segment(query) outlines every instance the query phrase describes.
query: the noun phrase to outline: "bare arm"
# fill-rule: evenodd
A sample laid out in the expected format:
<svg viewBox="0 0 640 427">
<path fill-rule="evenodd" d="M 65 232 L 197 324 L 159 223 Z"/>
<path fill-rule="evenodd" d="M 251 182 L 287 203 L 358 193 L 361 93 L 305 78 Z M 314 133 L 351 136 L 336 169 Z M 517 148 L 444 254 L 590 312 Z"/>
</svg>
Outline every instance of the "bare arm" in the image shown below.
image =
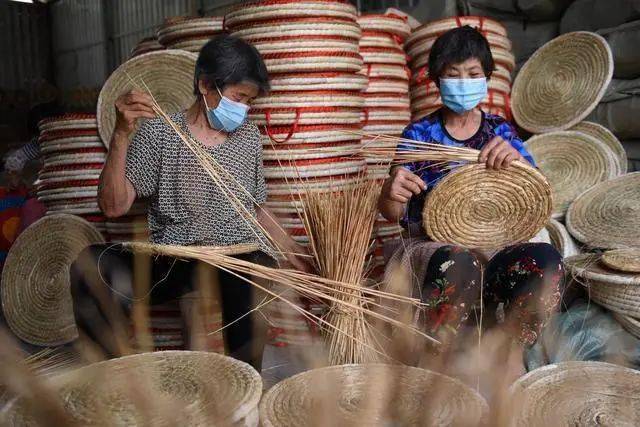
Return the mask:
<svg viewBox="0 0 640 427">
<path fill-rule="evenodd" d="M 132 91 L 118 98 L 115 105 L 117 114 L 115 130 L 112 137 L 106 162 L 100 177 L 98 200 L 100 208 L 107 217 L 118 217 L 127 213 L 131 207 L 136 197 L 136 193 L 132 184 L 125 176 L 126 157 L 130 141 L 129 137 L 134 130 L 138 118 L 151 118 L 155 117 L 148 95 L 136 91 Z"/>
<path fill-rule="evenodd" d="M 256 210 L 258 221 L 275 241 L 283 252 L 287 252 L 285 255 L 288 261 L 297 269 L 303 271 L 310 272 L 311 268 L 306 259 L 293 254 L 300 254 L 304 255 L 308 253 L 306 249 L 297 243 L 287 234 L 276 220 L 274 215 L 263 206 L 258 206 Z"/>
<path fill-rule="evenodd" d="M 396 166 L 391 170 L 390 177 L 385 180 L 378 202 L 378 207 L 381 214 L 388 220 L 392 222 L 398 222 L 404 214 L 408 202 L 413 195 L 419 195 L 422 191 L 426 189 L 426 184 L 416 175 L 402 167 Z"/>
</svg>

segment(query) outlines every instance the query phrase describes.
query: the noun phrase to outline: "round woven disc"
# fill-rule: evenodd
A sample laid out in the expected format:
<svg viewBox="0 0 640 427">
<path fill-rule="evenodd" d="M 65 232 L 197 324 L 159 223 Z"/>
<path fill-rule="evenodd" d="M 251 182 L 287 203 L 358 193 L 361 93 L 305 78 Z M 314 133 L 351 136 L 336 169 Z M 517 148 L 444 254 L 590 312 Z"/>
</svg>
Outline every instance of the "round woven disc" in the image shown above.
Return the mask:
<svg viewBox="0 0 640 427">
<path fill-rule="evenodd" d="M 250 365 L 232 358 L 209 352 L 185 351 L 164 351 L 128 356 L 94 364 L 58 376 L 50 380 L 50 385 L 57 393 L 68 415 L 79 425 L 129 426 L 164 425 L 204 426 L 209 425 L 256 425 L 243 423 L 257 407 L 262 391 L 262 382 L 260 376 Z M 33 417 L 33 408 L 38 402 L 24 398 L 15 402 L 6 412 L 8 425 L 33 426 L 39 425 Z M 166 416 L 173 417 L 173 423 L 167 423 Z"/>
<path fill-rule="evenodd" d="M 1 292 L 3 309 L 8 325 L 17 336 L 28 343 L 45 346 L 61 345 L 71 341 L 77 337 L 70 290 L 69 268 L 80 252 L 91 244 L 104 242 L 102 235 L 88 222 L 77 216 L 62 214 L 45 217 L 28 227 L 18 238 L 10 249 L 2 273 Z"/>
<path fill-rule="evenodd" d="M 611 50 L 604 38 L 594 33 L 586 32 L 567 33 L 550 41 L 535 52 L 525 64 L 516 77 L 511 95 L 514 118 L 519 125 L 533 133 L 541 133 L 570 128 L 585 118 L 596 106 L 604 94 L 613 74 L 613 62 Z"/>
<path fill-rule="evenodd" d="M 637 247 L 640 241 L 640 172 L 634 172 L 599 184 L 586 191 L 576 199 L 567 212 L 566 220 L 567 228 L 575 238 L 591 247 L 607 249 Z"/>
<path fill-rule="evenodd" d="M 546 227 L 552 244 L 564 258 L 579 254 L 580 250 L 573 239 L 568 232 L 563 224 L 558 221 L 551 219 Z"/>
<path fill-rule="evenodd" d="M 625 272 L 640 273 L 640 249 L 636 248 L 629 248 L 627 249 L 623 249 L 611 250 L 604 253 L 601 259 L 604 264 L 610 268 Z"/>
<path fill-rule="evenodd" d="M 640 392 L 640 371 L 602 362 L 565 362 L 539 368 L 520 378 L 512 387 L 512 400 L 513 416 L 509 425 L 519 426 L 636 426 L 640 417 L 640 401 L 636 398 Z"/>
<path fill-rule="evenodd" d="M 260 421 L 264 427 L 280 427 L 309 425 L 309 419 L 323 419 L 323 425 L 399 426 L 462 425 L 468 426 L 479 425 L 489 409 L 483 398 L 472 389 L 457 380 L 423 369 L 397 365 L 368 364 L 335 366 L 308 371 L 280 382 L 266 393 L 260 404 Z"/>
<path fill-rule="evenodd" d="M 450 243 L 470 248 L 496 248 L 528 240 L 537 234 L 540 229 L 548 222 L 552 207 L 550 186 L 542 174 L 535 169 L 522 163 L 515 163 L 507 169 L 497 170 L 487 169 L 484 164 L 473 164 L 460 167 L 447 175 L 431 192 L 427 198 L 423 212 L 423 225 L 428 236 L 437 241 Z"/>
<path fill-rule="evenodd" d="M 102 88 L 97 103 L 97 118 L 100 136 L 108 148 L 116 121 L 115 102 L 118 97 L 137 86 L 138 90 L 146 91 L 145 84 L 165 113 L 170 114 L 183 110 L 194 102 L 193 89 L 193 80 L 195 64 L 197 57 L 194 53 L 178 50 L 163 50 L 149 53 L 134 57 L 121 65 L 112 73 Z"/>
<path fill-rule="evenodd" d="M 571 202 L 586 190 L 599 183 L 615 177 L 618 170 L 617 161 L 613 153 L 606 144 L 588 135 L 579 132 L 561 131 L 534 136 L 527 141 L 527 149 L 535 160 L 536 164 L 548 179 L 552 188 L 554 211 L 554 217 L 560 217 L 564 215 Z"/>
<path fill-rule="evenodd" d="M 571 130 L 581 132 L 591 136 L 605 143 L 611 149 L 618 159 L 619 170 L 617 175 L 621 175 L 627 173 L 628 163 L 626 152 L 623 146 L 615 135 L 605 127 L 597 123 L 583 121 L 571 128 Z"/>
</svg>

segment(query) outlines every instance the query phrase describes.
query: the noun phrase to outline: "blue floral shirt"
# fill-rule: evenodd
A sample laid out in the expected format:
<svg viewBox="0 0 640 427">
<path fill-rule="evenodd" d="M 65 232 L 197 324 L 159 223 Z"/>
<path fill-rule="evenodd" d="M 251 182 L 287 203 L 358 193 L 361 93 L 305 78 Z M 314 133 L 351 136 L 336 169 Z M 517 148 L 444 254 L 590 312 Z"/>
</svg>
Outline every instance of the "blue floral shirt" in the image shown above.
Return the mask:
<svg viewBox="0 0 640 427">
<path fill-rule="evenodd" d="M 448 146 L 465 147 L 480 149 L 495 136 L 499 136 L 510 143 L 527 161 L 536 166 L 532 156 L 526 151 L 523 141 L 519 138 L 515 129 L 510 123 L 500 116 L 482 112 L 481 126 L 475 135 L 466 140 L 457 140 L 448 133 L 443 123 L 441 111 L 439 110 L 410 125 L 403 131 L 403 138 L 424 142 L 443 144 Z M 442 170 L 442 165 L 432 165 L 428 162 L 414 162 L 403 166 L 417 175 L 427 184 L 427 189 L 419 195 L 414 195 L 410 200 L 401 223 L 403 227 L 413 230 L 415 226 L 421 228 L 422 212 L 426 197 L 429 192 L 449 171 Z M 408 149 L 413 149 L 401 143 L 397 148 Z"/>
</svg>

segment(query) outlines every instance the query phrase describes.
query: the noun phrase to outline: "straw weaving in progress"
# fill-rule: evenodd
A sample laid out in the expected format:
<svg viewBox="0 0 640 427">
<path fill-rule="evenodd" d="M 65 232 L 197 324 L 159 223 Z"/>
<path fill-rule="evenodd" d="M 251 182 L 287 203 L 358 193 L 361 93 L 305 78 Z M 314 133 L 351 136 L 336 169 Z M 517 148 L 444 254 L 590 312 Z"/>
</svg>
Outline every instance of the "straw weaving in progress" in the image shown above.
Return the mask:
<svg viewBox="0 0 640 427">
<path fill-rule="evenodd" d="M 447 175 L 432 191 L 427 198 L 423 212 L 423 223 L 427 234 L 436 241 L 452 243 L 469 248 L 493 248 L 505 246 L 530 239 L 547 223 L 552 209 L 550 186 L 542 174 L 530 166 L 517 162 L 511 168 L 497 171 L 487 169 L 484 164 L 474 164 L 460 167 Z"/>
</svg>

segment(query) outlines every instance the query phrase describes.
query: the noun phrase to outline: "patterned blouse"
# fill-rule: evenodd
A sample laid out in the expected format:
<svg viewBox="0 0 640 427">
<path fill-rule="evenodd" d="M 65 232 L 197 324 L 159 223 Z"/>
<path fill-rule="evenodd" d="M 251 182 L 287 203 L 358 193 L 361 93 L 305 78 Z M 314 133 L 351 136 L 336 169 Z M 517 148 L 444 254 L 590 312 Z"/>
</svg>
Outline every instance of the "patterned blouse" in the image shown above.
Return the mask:
<svg viewBox="0 0 640 427">
<path fill-rule="evenodd" d="M 217 187 L 191 151 L 187 147 L 171 127 L 158 118 L 146 121 L 137 132 L 128 150 L 126 162 L 126 176 L 132 184 L 138 197 L 150 199 L 148 218 L 152 242 L 161 244 L 226 246 L 236 244 L 257 242 L 254 232 L 241 217 L 228 199 Z M 246 122 L 229 136 L 223 144 L 207 148 L 210 154 L 262 205 L 266 199 L 266 190 L 262 167 L 262 147 L 259 130 L 254 124 Z M 171 115 L 171 119 L 190 135 L 184 112 Z M 238 191 L 237 195 L 248 210 L 255 215 L 255 207 L 246 195 Z"/>
<path fill-rule="evenodd" d="M 443 144 L 448 146 L 465 147 L 480 149 L 488 142 L 496 136 L 500 136 L 511 144 L 526 160 L 535 165 L 533 158 L 526 150 L 523 142 L 518 136 L 514 127 L 502 117 L 482 112 L 481 125 L 476 134 L 466 140 L 459 140 L 451 136 L 445 128 L 440 109 L 422 119 L 409 125 L 403 133 L 403 138 L 424 142 Z M 422 212 L 426 197 L 433 187 L 446 175 L 448 171 L 443 171 L 441 165 L 436 166 L 426 162 L 415 162 L 403 166 L 417 175 L 427 184 L 427 189 L 419 195 L 414 195 L 409 202 L 401 223 L 403 227 L 419 233 L 422 227 Z M 408 149 L 413 149 L 401 143 L 397 148 Z"/>
</svg>

